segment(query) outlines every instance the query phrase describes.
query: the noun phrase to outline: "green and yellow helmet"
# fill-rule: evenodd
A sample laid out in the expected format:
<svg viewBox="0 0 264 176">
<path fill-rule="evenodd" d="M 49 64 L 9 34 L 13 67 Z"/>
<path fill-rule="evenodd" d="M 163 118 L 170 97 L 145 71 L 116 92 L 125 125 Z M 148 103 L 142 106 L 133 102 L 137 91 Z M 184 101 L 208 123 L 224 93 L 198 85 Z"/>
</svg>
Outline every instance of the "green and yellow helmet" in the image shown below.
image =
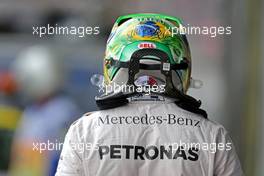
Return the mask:
<svg viewBox="0 0 264 176">
<path fill-rule="evenodd" d="M 168 56 L 170 64 L 179 64 L 184 62 L 188 64 L 187 69 L 176 69 L 172 71 L 172 78 L 173 86 L 185 94 L 188 89 L 190 84 L 191 66 L 191 56 L 188 42 L 185 35 L 178 32 L 176 35 L 175 30 L 178 29 L 182 29 L 182 23 L 180 19 L 166 15 L 146 13 L 147 14 L 133 14 L 119 17 L 116 21 L 107 42 L 106 51 L 104 61 L 104 82 L 106 85 L 114 82 L 120 84 L 126 84 L 128 78 L 127 69 L 113 64 L 113 61 L 129 62 L 133 53 L 146 48 L 151 49 L 160 50 Z M 164 76 L 155 71 L 141 70 L 139 76 L 146 74 L 165 80 Z M 158 58 L 149 53 L 147 59 L 140 62 L 146 64 L 154 64 L 160 62 Z"/>
</svg>

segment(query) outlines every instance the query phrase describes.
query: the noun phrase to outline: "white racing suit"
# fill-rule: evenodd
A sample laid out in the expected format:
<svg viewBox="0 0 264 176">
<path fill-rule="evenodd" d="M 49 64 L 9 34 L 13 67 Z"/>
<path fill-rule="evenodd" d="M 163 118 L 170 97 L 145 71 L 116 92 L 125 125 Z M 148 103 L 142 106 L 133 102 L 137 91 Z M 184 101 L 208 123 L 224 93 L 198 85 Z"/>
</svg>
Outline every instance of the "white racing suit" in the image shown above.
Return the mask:
<svg viewBox="0 0 264 176">
<path fill-rule="evenodd" d="M 73 124 L 70 128 L 66 136 L 63 149 L 57 170 L 56 176 L 173 176 L 242 176 L 243 174 L 235 149 L 229 136 L 224 127 L 201 116 L 182 109 L 178 107 L 170 100 L 159 99 L 159 101 L 133 101 L 125 106 L 112 109 L 93 112 L 85 115 Z"/>
</svg>

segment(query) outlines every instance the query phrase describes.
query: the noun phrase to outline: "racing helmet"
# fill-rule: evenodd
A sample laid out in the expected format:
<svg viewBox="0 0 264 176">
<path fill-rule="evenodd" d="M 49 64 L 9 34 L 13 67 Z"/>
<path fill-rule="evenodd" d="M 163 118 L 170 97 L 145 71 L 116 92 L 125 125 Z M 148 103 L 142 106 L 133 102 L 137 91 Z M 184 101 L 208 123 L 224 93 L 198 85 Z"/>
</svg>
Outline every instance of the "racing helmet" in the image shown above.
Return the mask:
<svg viewBox="0 0 264 176">
<path fill-rule="evenodd" d="M 34 46 L 27 48 L 19 54 L 15 61 L 13 62 L 12 67 L 13 74 L 17 82 L 18 88 L 20 92 L 27 100 L 32 101 L 40 101 L 56 93 L 60 89 L 63 84 L 64 78 L 63 68 L 61 64 L 58 59 L 60 58 L 56 52 L 50 48 L 42 45 L 37 45 L 39 46 Z"/>
<path fill-rule="evenodd" d="M 107 42 L 104 63 L 104 84 L 106 85 L 114 83 L 121 84 L 128 84 L 130 79 L 128 72 L 129 67 L 133 67 L 131 60 L 136 56 L 140 56 L 140 62 L 139 71 L 135 74 L 133 79 L 135 80 L 143 75 L 148 75 L 164 82 L 171 82 L 171 89 L 176 89 L 185 95 L 190 85 L 191 67 L 191 55 L 189 45 L 185 35 L 181 31 L 182 27 L 182 23 L 180 19 L 174 17 L 161 14 L 155 14 L 147 13 L 145 14 L 133 14 L 119 17 L 115 22 Z M 171 73 L 171 79 L 165 79 L 170 74 L 161 74 L 160 67 L 170 69 Z M 133 80 L 130 81 L 131 84 Z"/>
<path fill-rule="evenodd" d="M 144 76 L 150 77 L 150 83 L 165 85 L 164 92 L 151 92 L 155 94 L 161 94 L 164 96 L 174 99 L 175 104 L 180 107 L 191 112 L 199 114 L 206 118 L 207 118 L 207 112 L 200 108 L 202 102 L 186 94 L 191 82 L 191 55 L 189 45 L 186 37 L 184 33 L 184 28 L 180 19 L 166 15 L 145 13 L 147 14 L 135 14 L 119 17 L 115 23 L 108 39 L 106 49 L 104 61 L 104 85 L 106 86 L 115 87 L 115 84 L 122 85 L 128 85 L 134 88 L 138 86 L 137 83 Z M 121 91 L 113 91 L 108 94 L 106 93 L 96 98 L 96 103 L 101 110 L 123 106 L 129 103 L 129 98 L 142 93 L 135 90 L 129 91 L 121 89 Z"/>
</svg>

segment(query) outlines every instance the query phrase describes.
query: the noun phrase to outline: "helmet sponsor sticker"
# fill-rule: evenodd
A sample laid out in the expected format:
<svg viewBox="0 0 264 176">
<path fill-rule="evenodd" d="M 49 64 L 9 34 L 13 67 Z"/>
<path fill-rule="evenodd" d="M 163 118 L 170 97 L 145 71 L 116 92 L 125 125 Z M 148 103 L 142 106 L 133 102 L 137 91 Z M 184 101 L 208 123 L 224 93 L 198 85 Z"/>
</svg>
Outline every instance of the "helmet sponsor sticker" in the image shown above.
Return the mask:
<svg viewBox="0 0 264 176">
<path fill-rule="evenodd" d="M 148 42 L 141 42 L 143 43 L 139 43 L 138 46 L 139 49 L 148 48 L 156 48 L 156 45 L 154 43 Z"/>
</svg>

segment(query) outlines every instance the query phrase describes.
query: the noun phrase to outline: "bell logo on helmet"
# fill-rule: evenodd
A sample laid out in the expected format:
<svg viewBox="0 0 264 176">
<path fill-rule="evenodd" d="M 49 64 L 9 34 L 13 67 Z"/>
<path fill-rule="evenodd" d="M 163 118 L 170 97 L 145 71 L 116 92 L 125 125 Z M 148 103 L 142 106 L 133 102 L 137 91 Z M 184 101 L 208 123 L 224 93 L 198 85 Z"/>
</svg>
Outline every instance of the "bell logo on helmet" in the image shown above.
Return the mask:
<svg viewBox="0 0 264 176">
<path fill-rule="evenodd" d="M 143 43 L 139 43 L 138 46 L 139 49 L 148 48 L 156 48 L 156 45 L 154 43 L 146 42 L 141 42 Z"/>
</svg>

